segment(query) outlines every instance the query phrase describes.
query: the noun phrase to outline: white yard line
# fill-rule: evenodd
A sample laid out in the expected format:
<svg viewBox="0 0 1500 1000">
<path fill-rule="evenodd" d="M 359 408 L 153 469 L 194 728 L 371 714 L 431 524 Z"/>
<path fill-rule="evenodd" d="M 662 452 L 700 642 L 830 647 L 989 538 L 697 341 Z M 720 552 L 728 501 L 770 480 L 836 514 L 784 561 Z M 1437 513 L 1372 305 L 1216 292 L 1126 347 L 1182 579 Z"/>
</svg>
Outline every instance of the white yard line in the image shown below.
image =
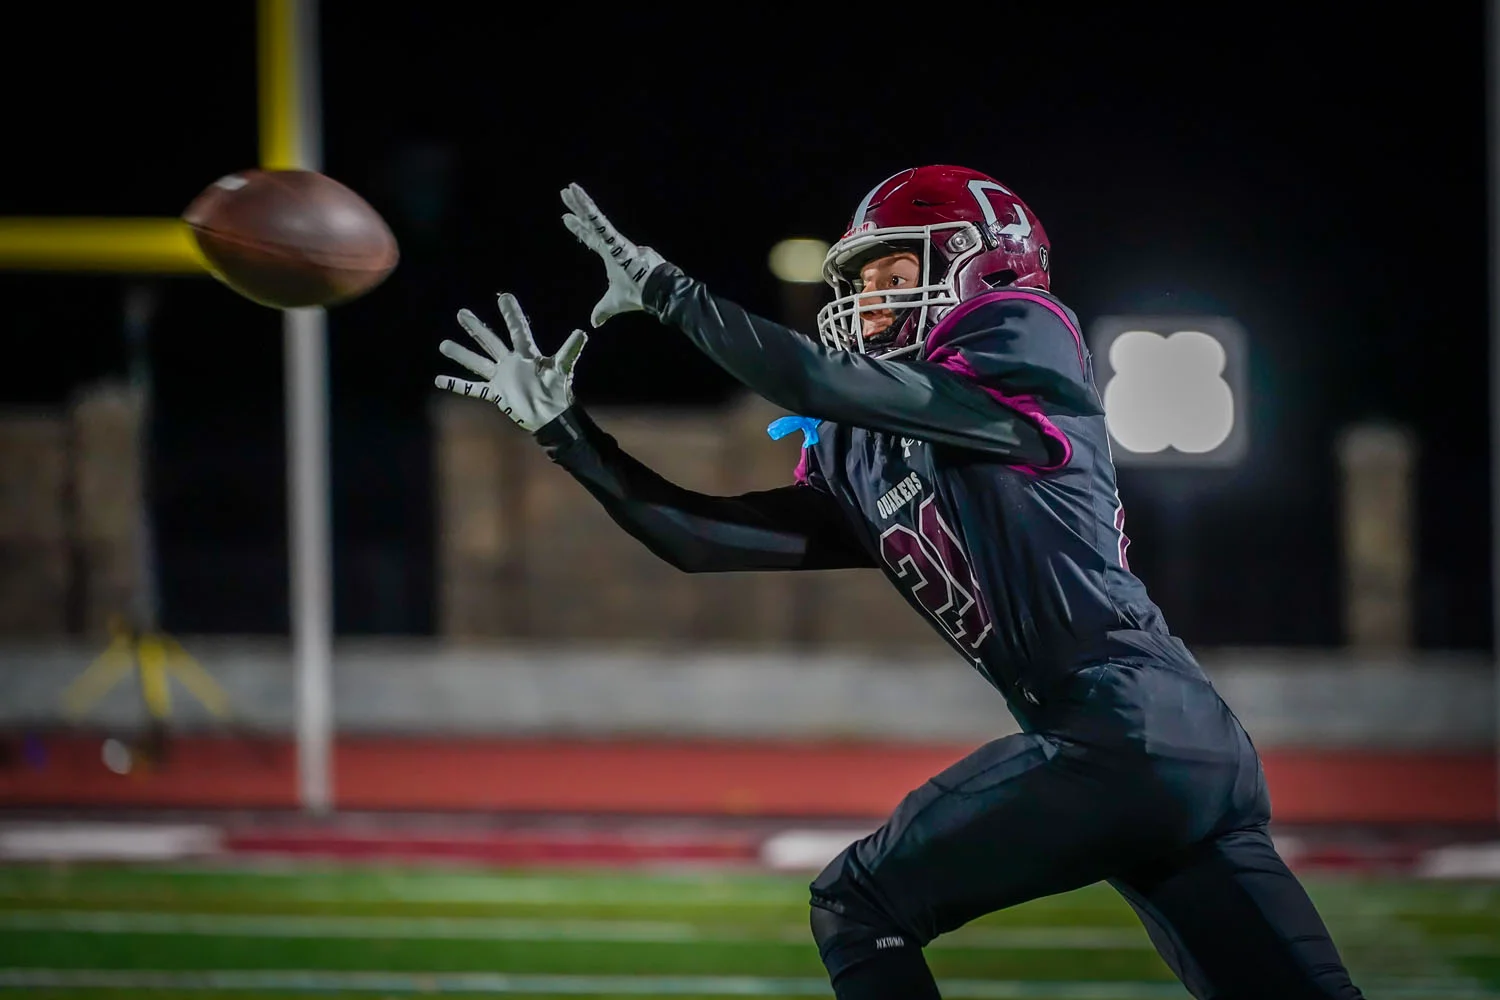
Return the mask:
<svg viewBox="0 0 1500 1000">
<path fill-rule="evenodd" d="M 127 989 L 160 991 L 367 992 L 389 996 L 452 993 L 567 995 L 827 997 L 829 988 L 825 979 L 730 976 L 515 975 L 487 973 L 421 973 L 282 971 L 219 971 L 197 972 L 100 971 L 34 969 L 0 969 L 0 989 L 15 988 Z M 1064 997 L 1074 1000 L 1188 1000 L 1188 994 L 1173 984 L 1114 982 L 1073 982 L 946 980 L 941 985 L 945 996 L 961 1000 L 1023 1000 Z M 1428 994 L 1428 1000 L 1472 1000 L 1471 994 Z M 1494 1000 L 1489 994 L 1477 994 L 1473 1000 Z"/>
<path fill-rule="evenodd" d="M 465 993 L 550 995 L 827 997 L 829 991 L 825 979 L 736 976 L 522 975 L 487 973 L 416 973 L 283 970 L 194 972 L 28 969 L 0 969 L 0 989 L 113 989 L 216 992 L 372 993 L 393 996 Z M 1173 983 L 1098 981 L 985 980 L 944 980 L 939 983 L 945 997 L 955 1000 L 1035 1000 L 1066 997 L 1070 1000 L 1190 1000 L 1185 990 Z M 1373 985 L 1386 1000 L 1498 1000 L 1500 992 L 1436 982 L 1389 981 Z"/>
<path fill-rule="evenodd" d="M 630 943 L 668 943 L 761 944 L 768 941 L 812 946 L 810 931 L 800 926 L 738 927 L 659 921 L 425 917 L 187 913 L 112 911 L 30 910 L 0 912 L 0 929 L 12 931 L 49 931 L 97 934 L 145 934 L 259 937 L 291 939 L 327 938 L 625 942 Z M 939 948 L 1058 950 L 1149 950 L 1152 946 L 1143 931 L 1125 928 L 1051 927 L 1020 928 L 981 927 L 959 930 L 932 943 Z"/>
</svg>

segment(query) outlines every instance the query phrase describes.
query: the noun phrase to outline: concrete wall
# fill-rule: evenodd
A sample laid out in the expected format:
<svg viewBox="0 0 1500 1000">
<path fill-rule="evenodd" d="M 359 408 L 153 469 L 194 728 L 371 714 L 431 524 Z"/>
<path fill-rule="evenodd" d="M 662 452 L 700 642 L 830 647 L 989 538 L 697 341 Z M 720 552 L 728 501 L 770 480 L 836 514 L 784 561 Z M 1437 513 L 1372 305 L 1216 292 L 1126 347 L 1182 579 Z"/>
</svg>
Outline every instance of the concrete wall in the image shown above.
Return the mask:
<svg viewBox="0 0 1500 1000">
<path fill-rule="evenodd" d="M 812 653 L 746 648 L 643 644 L 552 645 L 375 640 L 339 643 L 335 660 L 336 725 L 343 732 L 475 735 L 704 735 L 720 737 L 835 737 L 922 740 L 982 740 L 1016 729 L 1000 697 L 955 656 L 894 647 L 883 653 Z M 1201 658 L 1223 694 L 1262 746 L 1476 748 L 1494 743 L 1496 702 L 1493 666 L 1482 658 L 1452 656 L 1388 659 L 1263 650 L 1205 652 Z M 188 636 L 182 644 L 227 693 L 239 720 L 258 730 L 290 732 L 293 718 L 293 669 L 285 643 Z M 0 727 L 67 724 L 61 705 L 64 690 L 89 664 L 101 647 L 48 641 L 0 645 Z M 136 682 L 127 677 L 82 717 L 90 721 L 129 727 L 145 719 Z M 173 722 L 185 729 L 209 729 L 213 722 L 179 682 L 174 682 Z"/>
<path fill-rule="evenodd" d="M 337 648 L 335 702 L 339 728 L 349 732 L 429 733 L 880 737 L 917 740 L 982 739 L 1015 729 L 1002 702 L 873 571 L 686 576 L 663 564 L 617 527 L 582 488 L 488 406 L 445 396 L 434 409 L 441 639 L 345 641 Z M 0 726 L 63 724 L 62 693 L 104 647 L 107 622 L 138 601 L 139 400 L 120 386 L 100 385 L 56 413 L 11 414 L 0 420 L 0 684 Z M 1494 743 L 1497 703 L 1492 665 L 1481 657 L 1381 653 L 1369 647 L 1358 653 L 1202 650 L 1205 666 L 1257 739 L 1268 745 L 1479 747 Z M 796 438 L 772 443 L 763 430 L 781 411 L 751 396 L 713 411 L 643 413 L 603 410 L 595 416 L 636 456 L 683 486 L 722 495 L 788 483 L 797 458 Z M 183 639 L 249 726 L 288 733 L 293 716 L 292 666 L 283 642 L 207 636 Z M 129 677 L 92 707 L 87 719 L 131 726 L 143 718 L 138 686 Z M 173 685 L 176 722 L 201 729 L 211 721 L 180 683 Z"/>
<path fill-rule="evenodd" d="M 138 529 L 143 500 L 138 432 L 143 413 L 141 393 L 117 382 L 106 382 L 84 387 L 64 408 L 9 411 L 0 416 L 0 636 L 34 637 L 72 633 L 103 635 L 114 617 L 137 612 L 139 572 Z"/>
<path fill-rule="evenodd" d="M 944 646 L 877 572 L 841 571 L 813 574 L 683 574 L 662 562 L 617 526 L 577 482 L 547 461 L 544 452 L 486 403 L 444 394 L 433 405 L 438 633 L 455 641 L 520 640 L 579 642 L 701 642 L 776 649 L 789 645 L 870 650 L 896 641 L 940 656 Z M 57 410 L 0 413 L 0 637 L 105 636 L 113 618 L 139 612 L 144 599 L 139 545 L 142 508 L 139 431 L 142 409 L 138 394 L 117 383 L 90 386 Z M 593 415 L 631 453 L 672 481 L 705 493 L 728 495 L 790 483 L 799 455 L 800 437 L 771 441 L 764 428 L 784 412 L 747 394 L 724 408 L 667 411 L 601 408 Z"/>
<path fill-rule="evenodd" d="M 572 477 L 551 465 L 543 451 L 484 403 L 452 396 L 436 401 L 433 414 L 438 531 L 437 558 L 439 633 L 454 640 L 535 639 L 569 642 L 701 642 L 776 649 L 791 645 L 844 649 L 876 649 L 894 642 L 924 648 L 927 655 L 942 655 L 945 648 L 921 616 L 914 615 L 878 572 L 838 571 L 811 574 L 746 573 L 686 575 L 665 564 L 622 530 Z M 789 484 L 799 457 L 800 435 L 772 442 L 765 426 L 785 412 L 747 394 L 727 408 L 659 412 L 601 408 L 591 414 L 632 455 L 677 485 L 709 494 L 730 495 Z"/>
</svg>

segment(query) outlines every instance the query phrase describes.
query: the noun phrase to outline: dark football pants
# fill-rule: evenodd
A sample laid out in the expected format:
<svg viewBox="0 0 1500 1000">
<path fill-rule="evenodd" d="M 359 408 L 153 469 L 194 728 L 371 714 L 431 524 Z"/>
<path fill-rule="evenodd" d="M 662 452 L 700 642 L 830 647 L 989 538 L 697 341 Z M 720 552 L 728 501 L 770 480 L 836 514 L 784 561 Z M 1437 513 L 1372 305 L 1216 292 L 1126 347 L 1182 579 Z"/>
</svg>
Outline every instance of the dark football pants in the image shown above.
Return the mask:
<svg viewBox="0 0 1500 1000">
<path fill-rule="evenodd" d="M 985 913 L 1101 881 L 1111 883 L 1138 913 L 1159 952 L 1193 995 L 1203 1000 L 1359 998 L 1323 924 L 1303 889 L 1278 856 L 1267 833 L 1269 805 L 1259 760 L 1238 722 L 1204 678 L 1153 667 L 1104 665 L 1079 674 L 1050 707 L 1036 730 L 991 742 L 909 794 L 882 828 L 844 850 L 811 885 L 814 934 L 832 979 L 865 962 L 891 960 L 890 949 L 917 948 Z"/>
</svg>

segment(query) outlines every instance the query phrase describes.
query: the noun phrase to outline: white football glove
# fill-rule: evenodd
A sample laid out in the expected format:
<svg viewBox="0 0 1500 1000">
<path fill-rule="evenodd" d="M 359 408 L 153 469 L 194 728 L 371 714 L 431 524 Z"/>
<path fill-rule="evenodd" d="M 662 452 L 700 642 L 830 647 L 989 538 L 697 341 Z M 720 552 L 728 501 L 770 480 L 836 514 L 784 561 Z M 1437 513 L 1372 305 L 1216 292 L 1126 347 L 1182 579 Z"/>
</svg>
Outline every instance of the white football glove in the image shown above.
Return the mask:
<svg viewBox="0 0 1500 1000">
<path fill-rule="evenodd" d="M 588 336 L 583 330 L 574 330 L 555 355 L 548 357 L 539 354 L 527 321 L 515 297 L 507 292 L 498 296 L 499 309 L 509 331 L 513 348 L 508 348 L 496 334 L 468 309 L 459 310 L 457 321 L 488 354 L 487 358 L 451 340 L 441 342 L 439 352 L 463 366 L 485 381 L 465 381 L 442 375 L 435 377 L 436 386 L 466 396 L 474 396 L 494 403 L 521 428 L 534 433 L 572 405 L 572 372 Z"/>
<path fill-rule="evenodd" d="M 650 247 L 638 246 L 623 237 L 600 211 L 581 186 L 574 182 L 561 192 L 562 200 L 570 211 L 562 217 L 564 224 L 583 244 L 601 256 L 605 263 L 609 286 L 604 295 L 594 307 L 591 317 L 593 327 L 598 328 L 611 317 L 624 313 L 644 310 L 643 289 L 649 274 L 666 261 Z"/>
</svg>

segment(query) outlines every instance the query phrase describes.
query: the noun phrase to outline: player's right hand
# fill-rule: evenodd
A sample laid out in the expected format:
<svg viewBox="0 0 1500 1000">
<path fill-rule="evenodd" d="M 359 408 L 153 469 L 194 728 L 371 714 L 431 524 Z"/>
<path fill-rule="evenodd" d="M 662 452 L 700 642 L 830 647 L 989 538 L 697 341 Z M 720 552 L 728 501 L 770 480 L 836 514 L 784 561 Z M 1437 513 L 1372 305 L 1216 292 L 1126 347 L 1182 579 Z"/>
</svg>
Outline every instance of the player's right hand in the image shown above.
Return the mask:
<svg viewBox="0 0 1500 1000">
<path fill-rule="evenodd" d="M 666 262 L 653 248 L 640 246 L 625 238 L 603 214 L 580 185 L 574 183 L 560 193 L 569 212 L 563 216 L 564 224 L 580 242 L 600 256 L 605 266 L 609 287 L 591 312 L 591 323 L 596 329 L 612 317 L 624 313 L 644 310 L 644 287 L 651 273 Z"/>
<path fill-rule="evenodd" d="M 457 315 L 458 322 L 485 351 L 483 356 L 449 339 L 440 344 L 439 351 L 476 375 L 483 381 L 466 381 L 439 374 L 434 381 L 439 388 L 492 402 L 524 430 L 534 433 L 572 405 L 572 380 L 574 367 L 588 338 L 584 330 L 575 330 L 553 356 L 542 356 L 536 346 L 528 322 L 513 294 L 503 293 L 498 296 L 498 304 L 513 346 L 509 347 L 469 309 L 461 309 Z"/>
</svg>

